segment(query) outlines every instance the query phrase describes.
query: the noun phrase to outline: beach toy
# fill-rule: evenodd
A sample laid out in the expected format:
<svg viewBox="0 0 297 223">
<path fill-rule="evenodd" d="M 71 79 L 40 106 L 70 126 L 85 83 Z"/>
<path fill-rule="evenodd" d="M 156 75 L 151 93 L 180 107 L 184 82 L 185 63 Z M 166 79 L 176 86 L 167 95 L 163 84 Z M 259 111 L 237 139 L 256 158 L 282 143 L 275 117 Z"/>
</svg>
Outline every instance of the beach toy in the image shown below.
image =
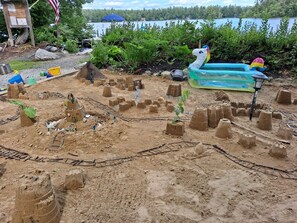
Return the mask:
<svg viewBox="0 0 297 223">
<path fill-rule="evenodd" d="M 23 82 L 24 84 L 24 81 L 21 76 L 22 75 L 18 74 L 14 76 L 7 81 L 11 84 L 18 83 L 19 83 Z"/>
<path fill-rule="evenodd" d="M 205 44 L 202 48 L 198 49 L 194 49 L 192 53 L 193 55 L 197 56 L 197 58 L 192 64 L 192 66 L 199 69 L 202 66 L 209 61 L 210 57 L 210 50 L 208 46 L 206 45 Z"/>
<path fill-rule="evenodd" d="M 254 80 L 252 75 L 264 75 L 256 68 L 260 68 L 264 69 L 264 60 L 260 58 L 256 58 L 251 65 L 251 68 L 248 64 L 238 63 L 206 63 L 210 57 L 210 55 L 208 56 L 209 51 L 209 47 L 205 46 L 200 49 L 194 49 L 192 54 L 198 56 L 194 63 L 190 64 L 188 68 L 189 74 L 188 80 L 190 85 L 195 88 L 213 89 L 230 90 L 239 91 L 254 92 Z"/>
<path fill-rule="evenodd" d="M 61 74 L 61 70 L 60 66 L 57 67 L 49 68 L 48 71 L 49 74 L 53 76 L 56 76 Z"/>
<path fill-rule="evenodd" d="M 32 77 L 28 78 L 28 83 L 29 85 L 33 85 L 37 83 L 36 79 Z"/>
<path fill-rule="evenodd" d="M 254 59 L 250 66 L 250 70 L 257 70 L 261 72 L 263 72 L 266 68 L 264 66 L 264 61 L 263 59 L 258 57 L 259 58 Z"/>
</svg>

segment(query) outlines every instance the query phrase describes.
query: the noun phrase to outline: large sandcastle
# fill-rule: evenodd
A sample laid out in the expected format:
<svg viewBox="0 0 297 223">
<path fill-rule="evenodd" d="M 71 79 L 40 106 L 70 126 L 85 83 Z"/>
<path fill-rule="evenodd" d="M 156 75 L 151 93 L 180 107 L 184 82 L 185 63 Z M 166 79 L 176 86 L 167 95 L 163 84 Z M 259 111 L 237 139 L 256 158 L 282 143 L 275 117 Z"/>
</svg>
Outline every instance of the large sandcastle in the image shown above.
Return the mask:
<svg viewBox="0 0 297 223">
<path fill-rule="evenodd" d="M 15 211 L 13 215 L 12 223 L 38 222 L 39 223 L 59 223 L 61 216 L 60 208 L 54 191 L 51 184 L 51 180 L 49 174 L 44 174 L 31 175 L 27 175 L 21 178 L 19 188 L 17 189 L 15 203 Z"/>
</svg>

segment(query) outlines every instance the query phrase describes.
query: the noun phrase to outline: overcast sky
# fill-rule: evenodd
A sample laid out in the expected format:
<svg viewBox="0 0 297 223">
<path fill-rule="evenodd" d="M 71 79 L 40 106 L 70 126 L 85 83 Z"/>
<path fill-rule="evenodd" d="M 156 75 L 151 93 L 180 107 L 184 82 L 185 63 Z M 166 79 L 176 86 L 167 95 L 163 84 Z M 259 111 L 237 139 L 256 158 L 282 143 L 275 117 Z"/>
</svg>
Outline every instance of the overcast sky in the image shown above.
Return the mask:
<svg viewBox="0 0 297 223">
<path fill-rule="evenodd" d="M 140 9 L 147 8 L 145 9 L 160 8 L 166 8 L 175 6 L 176 7 L 192 7 L 197 5 L 200 6 L 219 5 L 223 6 L 230 5 L 245 6 L 249 6 L 254 5 L 254 0 L 201 0 L 203 1 L 195 0 L 149 0 L 151 1 L 145 0 L 117 0 L 113 1 L 107 0 L 93 0 L 93 3 L 84 5 L 84 9 L 112 9 L 110 8 L 117 9 Z"/>
</svg>

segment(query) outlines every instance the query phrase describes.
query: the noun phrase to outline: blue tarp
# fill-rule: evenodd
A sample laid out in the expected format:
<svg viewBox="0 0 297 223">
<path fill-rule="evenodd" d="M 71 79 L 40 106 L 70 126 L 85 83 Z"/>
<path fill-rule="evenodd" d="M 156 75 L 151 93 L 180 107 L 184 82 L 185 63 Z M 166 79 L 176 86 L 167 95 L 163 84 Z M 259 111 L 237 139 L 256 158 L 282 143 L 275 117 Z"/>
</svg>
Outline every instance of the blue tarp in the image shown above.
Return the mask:
<svg viewBox="0 0 297 223">
<path fill-rule="evenodd" d="M 105 16 L 104 16 L 101 21 L 104 22 L 114 22 L 112 21 L 121 22 L 126 20 L 121 16 L 116 14 L 110 14 Z"/>
</svg>

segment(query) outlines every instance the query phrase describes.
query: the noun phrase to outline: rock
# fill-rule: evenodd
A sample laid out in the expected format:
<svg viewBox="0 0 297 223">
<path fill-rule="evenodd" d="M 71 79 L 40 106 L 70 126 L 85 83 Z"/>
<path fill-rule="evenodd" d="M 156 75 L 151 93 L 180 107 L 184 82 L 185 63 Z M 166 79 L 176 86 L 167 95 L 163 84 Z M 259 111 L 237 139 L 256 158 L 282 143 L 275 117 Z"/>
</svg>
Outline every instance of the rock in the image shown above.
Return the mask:
<svg viewBox="0 0 297 223">
<path fill-rule="evenodd" d="M 206 150 L 207 152 L 207 146 L 203 145 L 201 142 L 197 144 L 194 150 L 196 151 L 194 152 L 198 155 L 202 155 Z"/>
<path fill-rule="evenodd" d="M 46 46 L 45 50 L 49 51 L 50 52 L 54 52 L 58 51 L 58 48 L 53 46 Z"/>
<path fill-rule="evenodd" d="M 152 72 L 148 70 L 146 72 L 145 70 L 145 75 L 151 76 L 152 74 Z"/>
<path fill-rule="evenodd" d="M 70 190 L 75 190 L 79 188 L 83 188 L 85 184 L 85 177 L 83 171 L 78 169 L 73 170 L 69 171 L 65 178 L 65 189 Z"/>
<path fill-rule="evenodd" d="M 88 49 L 84 49 L 83 51 L 76 53 L 76 55 L 80 55 L 91 54 L 93 50 L 94 49 L 89 48 Z"/>
<path fill-rule="evenodd" d="M 50 60 L 57 59 L 61 58 L 59 56 L 55 54 L 42 49 L 38 49 L 35 53 L 35 59 L 38 60 Z"/>
<path fill-rule="evenodd" d="M 170 71 L 163 71 L 161 74 L 162 77 L 164 78 L 171 79 Z"/>
<path fill-rule="evenodd" d="M 154 75 L 152 76 L 161 76 L 161 72 L 156 72 L 152 74 Z"/>
</svg>

